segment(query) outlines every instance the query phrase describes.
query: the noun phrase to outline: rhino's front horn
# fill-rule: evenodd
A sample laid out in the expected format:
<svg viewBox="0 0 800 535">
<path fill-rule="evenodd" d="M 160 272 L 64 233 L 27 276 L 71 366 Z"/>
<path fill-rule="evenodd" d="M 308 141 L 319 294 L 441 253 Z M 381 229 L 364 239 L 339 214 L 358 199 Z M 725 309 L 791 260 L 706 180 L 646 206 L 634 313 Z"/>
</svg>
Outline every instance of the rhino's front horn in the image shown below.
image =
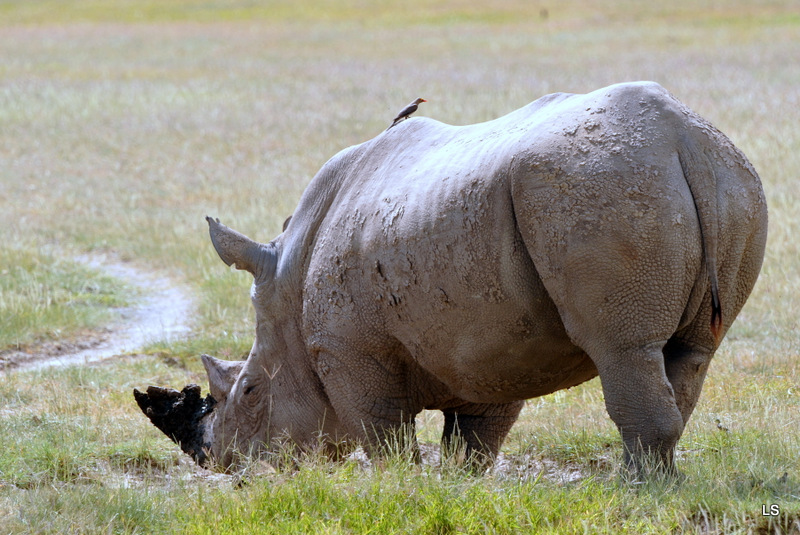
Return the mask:
<svg viewBox="0 0 800 535">
<path fill-rule="evenodd" d="M 215 249 L 220 257 L 228 266 L 235 265 L 236 269 L 249 271 L 257 280 L 273 275 L 277 261 L 276 249 L 270 244 L 261 244 L 234 230 L 222 224 L 216 219 L 206 216 L 209 227 L 210 238 Z"/>
<path fill-rule="evenodd" d="M 209 387 L 213 398 L 220 402 L 226 399 L 232 387 L 244 365 L 244 361 L 228 361 L 217 359 L 204 353 L 201 358 L 209 379 Z"/>
<path fill-rule="evenodd" d="M 187 386 L 180 392 L 175 389 L 152 386 L 148 387 L 145 394 L 134 388 L 134 396 L 138 405 L 154 425 L 180 446 L 183 451 L 193 457 L 198 464 L 202 466 L 206 463 L 209 445 L 204 443 L 203 438 L 204 432 L 202 418 L 212 411 L 216 402 L 211 395 L 207 395 L 203 400 L 200 396 L 201 390 L 199 386 L 193 384 Z"/>
</svg>

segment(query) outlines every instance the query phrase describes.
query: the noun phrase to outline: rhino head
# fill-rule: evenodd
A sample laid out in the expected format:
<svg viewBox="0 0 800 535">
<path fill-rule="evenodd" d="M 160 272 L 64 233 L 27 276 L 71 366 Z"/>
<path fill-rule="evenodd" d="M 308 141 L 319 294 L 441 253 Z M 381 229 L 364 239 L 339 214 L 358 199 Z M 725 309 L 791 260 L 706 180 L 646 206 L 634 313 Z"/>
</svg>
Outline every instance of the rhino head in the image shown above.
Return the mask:
<svg viewBox="0 0 800 535">
<path fill-rule="evenodd" d="M 312 370 L 300 333 L 300 307 L 284 287 L 295 288 L 295 284 L 281 280 L 277 273 L 281 245 L 274 242 L 267 244 L 258 243 L 207 216 L 212 243 L 221 259 L 228 265 L 250 272 L 254 278 L 251 296 L 256 312 L 256 338 L 246 361 L 224 361 L 205 354 L 201 358 L 208 376 L 210 393 L 203 399 L 198 385 L 189 385 L 181 391 L 151 386 L 144 393 L 134 390 L 136 401 L 152 423 L 174 441 L 200 465 L 228 469 L 235 461 L 238 453 L 254 455 L 273 449 L 277 440 L 285 438 L 301 446 L 319 443 L 320 437 L 329 438 L 337 436 L 337 423 L 318 378 Z"/>
</svg>

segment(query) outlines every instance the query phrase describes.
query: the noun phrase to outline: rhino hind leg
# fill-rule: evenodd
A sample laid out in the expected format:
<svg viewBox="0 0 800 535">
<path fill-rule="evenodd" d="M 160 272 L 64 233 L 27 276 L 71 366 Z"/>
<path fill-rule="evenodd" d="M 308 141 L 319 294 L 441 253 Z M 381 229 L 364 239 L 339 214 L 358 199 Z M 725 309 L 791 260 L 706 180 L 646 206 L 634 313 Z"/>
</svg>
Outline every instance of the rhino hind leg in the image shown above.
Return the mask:
<svg viewBox="0 0 800 535">
<path fill-rule="evenodd" d="M 686 425 L 699 399 L 703 384 L 714 352 L 678 338 L 673 338 L 667 344 L 664 349 L 665 368 L 668 379 L 673 389 L 677 406 Z"/>
<path fill-rule="evenodd" d="M 595 357 L 601 380 L 607 411 L 619 430 L 623 441 L 625 466 L 637 475 L 657 471 L 674 472 L 674 449 L 684 430 L 685 420 L 676 400 L 675 393 L 666 373 L 663 349 L 665 343 L 654 343 L 640 348 Z"/>
<path fill-rule="evenodd" d="M 492 463 L 498 454 L 501 445 L 516 420 L 524 404 L 524 400 L 505 404 L 468 404 L 455 408 L 443 410 L 444 418 L 444 426 L 442 438 L 442 447 L 443 455 L 456 456 L 462 453 L 467 462 L 478 468 L 482 468 Z"/>
</svg>

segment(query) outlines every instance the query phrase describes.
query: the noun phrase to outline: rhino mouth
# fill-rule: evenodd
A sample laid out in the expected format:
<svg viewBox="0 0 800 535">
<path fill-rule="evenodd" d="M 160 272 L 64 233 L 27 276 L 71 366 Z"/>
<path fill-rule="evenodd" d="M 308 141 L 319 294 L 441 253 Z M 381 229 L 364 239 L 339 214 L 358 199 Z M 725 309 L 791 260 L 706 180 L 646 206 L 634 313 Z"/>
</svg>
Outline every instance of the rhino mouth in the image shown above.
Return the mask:
<svg viewBox="0 0 800 535">
<path fill-rule="evenodd" d="M 202 399 L 200 386 L 191 383 L 179 391 L 169 388 L 149 386 L 144 394 L 135 388 L 133 392 L 137 404 L 154 425 L 176 443 L 201 466 L 205 466 L 209 459 L 208 454 L 211 445 L 204 442 L 204 425 L 201 420 L 207 415 L 212 412 L 217 402 L 209 393 Z"/>
</svg>

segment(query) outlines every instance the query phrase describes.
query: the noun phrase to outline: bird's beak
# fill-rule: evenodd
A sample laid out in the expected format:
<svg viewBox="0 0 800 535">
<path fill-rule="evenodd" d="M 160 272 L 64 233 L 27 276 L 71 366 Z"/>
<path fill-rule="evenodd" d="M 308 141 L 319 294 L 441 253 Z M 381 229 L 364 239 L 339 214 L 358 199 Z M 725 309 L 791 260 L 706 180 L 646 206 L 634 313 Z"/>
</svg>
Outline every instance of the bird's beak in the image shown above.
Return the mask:
<svg viewBox="0 0 800 535">
<path fill-rule="evenodd" d="M 429 102 L 425 99 L 420 99 L 421 102 Z"/>
</svg>

